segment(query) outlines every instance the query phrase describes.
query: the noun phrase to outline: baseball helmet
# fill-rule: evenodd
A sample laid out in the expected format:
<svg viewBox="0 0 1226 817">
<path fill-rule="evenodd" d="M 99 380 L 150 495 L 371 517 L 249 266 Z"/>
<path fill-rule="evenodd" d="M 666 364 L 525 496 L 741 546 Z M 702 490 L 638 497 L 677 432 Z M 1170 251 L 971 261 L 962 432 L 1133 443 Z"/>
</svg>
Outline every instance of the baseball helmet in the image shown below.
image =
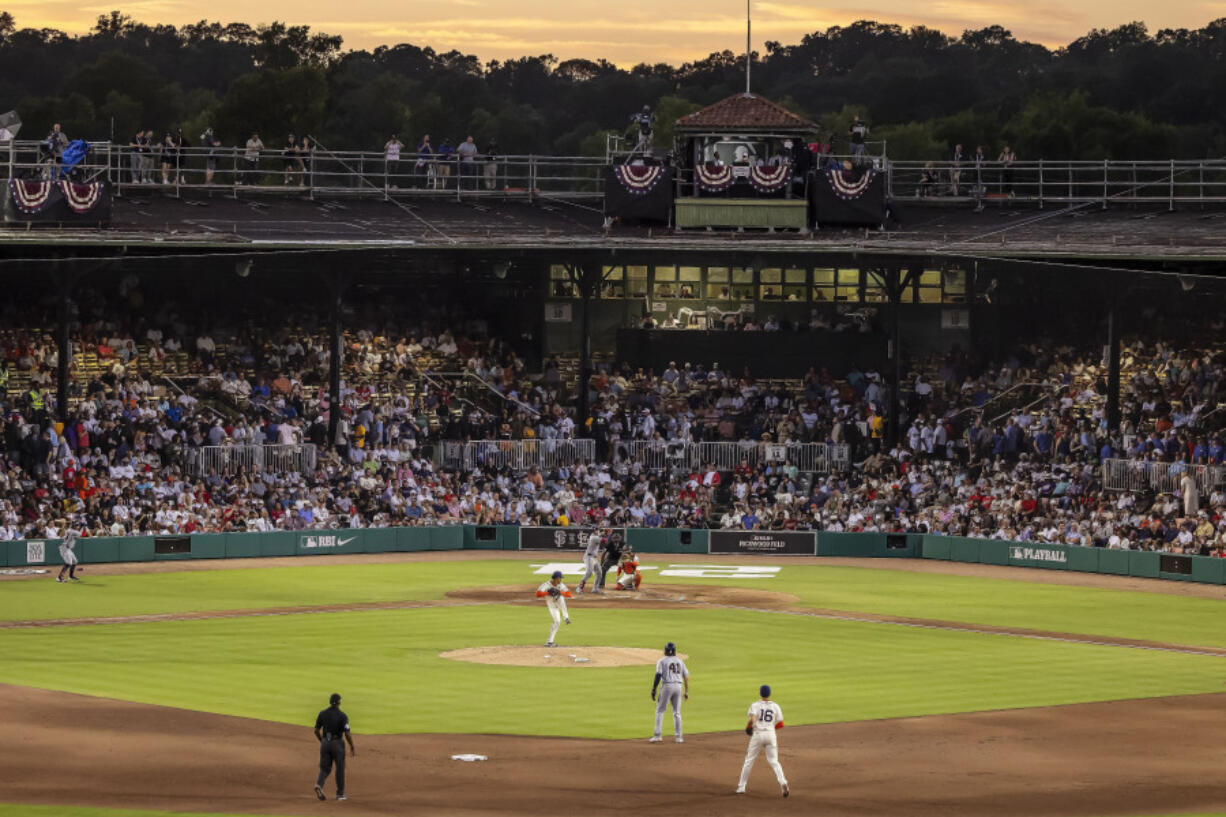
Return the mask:
<svg viewBox="0 0 1226 817">
<path fill-rule="evenodd" d="M 665 655 L 672 656 L 676 654 L 676 645 L 672 642 L 667 642 L 664 648 Z"/>
<path fill-rule="evenodd" d="M 552 574 L 551 579 L 559 579 L 563 578 L 563 573 L 559 570 L 555 570 Z"/>
</svg>

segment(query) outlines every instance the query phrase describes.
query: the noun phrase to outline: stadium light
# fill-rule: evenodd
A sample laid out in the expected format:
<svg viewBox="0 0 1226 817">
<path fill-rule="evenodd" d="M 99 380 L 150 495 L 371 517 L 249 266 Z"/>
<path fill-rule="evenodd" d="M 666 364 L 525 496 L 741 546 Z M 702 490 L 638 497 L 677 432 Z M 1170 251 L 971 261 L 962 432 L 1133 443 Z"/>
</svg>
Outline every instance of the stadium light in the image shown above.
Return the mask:
<svg viewBox="0 0 1226 817">
<path fill-rule="evenodd" d="M 16 111 L 9 111 L 0 115 L 0 142 L 15 140 L 22 126 L 22 122 Z"/>
</svg>

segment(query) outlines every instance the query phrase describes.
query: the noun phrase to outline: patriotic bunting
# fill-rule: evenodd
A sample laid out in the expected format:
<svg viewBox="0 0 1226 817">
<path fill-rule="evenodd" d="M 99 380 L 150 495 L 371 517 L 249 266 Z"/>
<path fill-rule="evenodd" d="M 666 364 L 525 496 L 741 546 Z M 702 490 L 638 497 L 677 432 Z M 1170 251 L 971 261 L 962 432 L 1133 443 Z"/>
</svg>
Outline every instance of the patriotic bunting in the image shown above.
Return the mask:
<svg viewBox="0 0 1226 817">
<path fill-rule="evenodd" d="M 67 204 L 72 211 L 79 214 L 87 213 L 94 209 L 101 197 L 103 185 L 99 183 L 79 185 L 65 180 L 60 182 L 61 191 Z"/>
<path fill-rule="evenodd" d="M 19 210 L 28 214 L 33 214 L 39 212 L 49 199 L 52 189 L 52 183 L 48 181 L 31 181 L 15 179 L 10 179 L 10 188 L 13 201 Z"/>
<path fill-rule="evenodd" d="M 765 165 L 750 167 L 749 180 L 750 184 L 760 193 L 771 193 L 779 191 L 787 185 L 791 177 L 791 166 L 789 162 L 779 165 Z"/>
<path fill-rule="evenodd" d="M 732 185 L 734 177 L 732 167 L 725 165 L 718 165 L 710 163 L 695 166 L 695 178 L 700 188 L 708 192 L 722 192 Z"/>
<path fill-rule="evenodd" d="M 27 215 L 35 215 L 59 200 L 53 198 L 53 194 L 57 189 L 64 201 L 74 214 L 85 214 L 94 210 L 103 198 L 105 191 L 105 183 L 75 184 L 66 180 L 55 182 L 44 180 L 29 180 L 11 179 L 9 183 L 11 198 L 16 208 Z"/>
<path fill-rule="evenodd" d="M 848 178 L 842 170 L 831 169 L 826 171 L 832 190 L 841 199 L 850 201 L 859 198 L 869 187 L 876 173 L 873 169 L 868 168 L 859 179 Z"/>
<path fill-rule="evenodd" d="M 650 192 L 656 185 L 662 176 L 662 167 L 657 165 L 615 165 L 614 173 L 624 189 L 628 192 L 635 195 L 644 195 Z"/>
</svg>

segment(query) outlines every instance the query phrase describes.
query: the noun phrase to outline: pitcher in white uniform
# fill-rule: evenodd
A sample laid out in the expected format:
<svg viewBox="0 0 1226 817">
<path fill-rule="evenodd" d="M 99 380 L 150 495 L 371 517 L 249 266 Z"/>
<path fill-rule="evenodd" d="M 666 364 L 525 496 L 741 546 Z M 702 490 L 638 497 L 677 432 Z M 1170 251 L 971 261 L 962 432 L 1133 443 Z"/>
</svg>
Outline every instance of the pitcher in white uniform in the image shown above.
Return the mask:
<svg viewBox="0 0 1226 817">
<path fill-rule="evenodd" d="M 759 752 L 765 750 L 766 759 L 774 773 L 780 786 L 783 797 L 788 797 L 790 792 L 782 767 L 778 760 L 776 730 L 785 727 L 780 706 L 770 700 L 771 690 L 770 685 L 761 685 L 760 690 L 761 700 L 755 701 L 748 710 L 748 721 L 745 732 L 751 736 L 736 793 L 745 795 L 747 782 Z"/>
<path fill-rule="evenodd" d="M 57 577 L 56 582 L 65 582 L 65 571 L 70 581 L 81 581 L 75 575 L 78 559 L 75 549 L 76 542 L 79 535 L 77 531 L 69 529 L 64 532 L 63 539 L 59 547 L 59 552 L 63 565 Z"/>
<path fill-rule="evenodd" d="M 602 548 L 602 538 L 598 530 L 593 529 L 590 533 L 587 541 L 584 556 L 585 572 L 578 589 L 579 594 L 583 593 L 588 579 L 594 575 L 592 592 L 599 593 L 603 592 L 601 588 L 602 569 L 600 552 Z"/>
<path fill-rule="evenodd" d="M 672 702 L 675 739 L 677 743 L 683 743 L 681 704 L 683 699 L 688 700 L 689 672 L 683 660 L 676 655 L 676 645 L 672 642 L 668 642 L 664 649 L 665 656 L 658 660 L 651 695 L 656 704 L 654 732 L 650 742 L 661 742 L 662 721 L 667 705 Z M 662 686 L 657 700 L 657 687 L 661 686 L 662 681 Z"/>
<path fill-rule="evenodd" d="M 554 639 L 563 619 L 566 624 L 570 624 L 565 599 L 573 596 L 562 580 L 562 571 L 554 571 L 550 580 L 543 583 L 539 586 L 536 595 L 539 599 L 544 597 L 553 622 L 548 641 L 544 645 L 550 647 L 557 646 Z"/>
</svg>

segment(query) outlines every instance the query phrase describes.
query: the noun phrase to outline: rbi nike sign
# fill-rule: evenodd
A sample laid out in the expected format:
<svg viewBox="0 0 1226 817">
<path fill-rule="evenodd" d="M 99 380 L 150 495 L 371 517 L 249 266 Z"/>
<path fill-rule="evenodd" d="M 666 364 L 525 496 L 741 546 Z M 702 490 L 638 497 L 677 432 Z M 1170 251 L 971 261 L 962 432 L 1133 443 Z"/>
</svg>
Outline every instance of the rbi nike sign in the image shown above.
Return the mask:
<svg viewBox="0 0 1226 817">
<path fill-rule="evenodd" d="M 1028 561 L 1058 563 L 1067 563 L 1067 553 L 1061 550 L 1015 546 L 1010 546 L 1010 559 L 1016 561 Z"/>
<path fill-rule="evenodd" d="M 357 537 L 342 538 L 334 535 L 303 535 L 300 540 L 300 547 L 304 549 L 323 549 L 340 548 L 355 540 Z"/>
</svg>

